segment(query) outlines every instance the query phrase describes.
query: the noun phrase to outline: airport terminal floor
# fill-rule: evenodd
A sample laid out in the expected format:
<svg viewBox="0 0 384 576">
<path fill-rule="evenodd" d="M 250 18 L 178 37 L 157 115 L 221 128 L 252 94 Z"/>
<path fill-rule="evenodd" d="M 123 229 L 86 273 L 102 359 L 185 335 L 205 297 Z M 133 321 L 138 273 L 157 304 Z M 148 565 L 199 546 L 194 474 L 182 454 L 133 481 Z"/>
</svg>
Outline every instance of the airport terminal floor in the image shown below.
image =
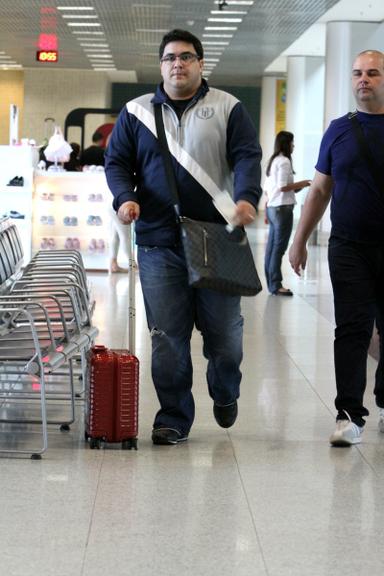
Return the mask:
<svg viewBox="0 0 384 576">
<path fill-rule="evenodd" d="M 201 338 L 198 332 L 193 334 L 194 387 L 196 419 L 188 441 L 175 446 L 153 446 L 149 435 L 157 403 L 150 376 L 150 345 L 138 283 L 136 349 L 141 364 L 140 387 L 140 413 L 138 451 L 125 451 L 111 445 L 99 450 L 90 450 L 83 437 L 82 403 L 77 405 L 77 422 L 67 434 L 53 428 L 49 432 L 49 448 L 40 461 L 23 458 L 0 458 L 0 520 L 1 574 L 7 576 L 339 576 L 343 575 L 383 576 L 384 497 L 384 434 L 379 434 L 372 390 L 376 361 L 369 356 L 366 404 L 370 411 L 361 445 L 350 448 L 331 448 L 327 440 L 334 428 L 333 309 L 325 247 L 310 247 L 308 268 L 303 278 L 295 277 L 286 259 L 283 268 L 285 283 L 295 294 L 290 298 L 269 295 L 265 289 L 255 298 L 244 298 L 242 307 L 245 319 L 243 376 L 238 420 L 232 429 L 222 429 L 215 423 L 205 381 L 205 362 L 201 354 Z M 127 346 L 128 278 L 123 274 L 90 273 L 89 277 L 97 303 L 93 322 L 100 330 L 97 342 L 118 349 Z M 249 231 L 263 283 L 263 256 L 267 231 L 261 217 Z"/>
</svg>

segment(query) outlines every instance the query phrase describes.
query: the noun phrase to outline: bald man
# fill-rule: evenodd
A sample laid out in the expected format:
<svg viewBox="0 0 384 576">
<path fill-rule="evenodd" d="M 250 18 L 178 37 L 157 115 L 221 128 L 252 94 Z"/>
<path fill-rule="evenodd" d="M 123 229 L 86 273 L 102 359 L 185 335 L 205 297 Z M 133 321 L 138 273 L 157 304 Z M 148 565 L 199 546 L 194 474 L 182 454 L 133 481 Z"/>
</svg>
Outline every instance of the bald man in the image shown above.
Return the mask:
<svg viewBox="0 0 384 576">
<path fill-rule="evenodd" d="M 306 243 L 311 233 L 321 218 L 330 200 L 332 225 L 328 251 L 328 260 L 333 291 L 336 327 L 334 345 L 334 358 L 337 393 L 335 403 L 337 412 L 335 432 L 329 437 L 332 446 L 349 446 L 360 443 L 366 416 L 370 413 L 362 403 L 366 386 L 367 355 L 375 319 L 380 339 L 380 357 L 375 377 L 375 397 L 379 412 L 379 430 L 384 433 L 384 378 L 383 355 L 384 301 L 384 53 L 373 50 L 367 50 L 357 55 L 352 67 L 352 87 L 357 107 L 357 111 L 332 121 L 322 140 L 314 179 L 308 194 L 289 255 L 292 268 L 298 275 L 305 268 L 307 257 Z"/>
</svg>

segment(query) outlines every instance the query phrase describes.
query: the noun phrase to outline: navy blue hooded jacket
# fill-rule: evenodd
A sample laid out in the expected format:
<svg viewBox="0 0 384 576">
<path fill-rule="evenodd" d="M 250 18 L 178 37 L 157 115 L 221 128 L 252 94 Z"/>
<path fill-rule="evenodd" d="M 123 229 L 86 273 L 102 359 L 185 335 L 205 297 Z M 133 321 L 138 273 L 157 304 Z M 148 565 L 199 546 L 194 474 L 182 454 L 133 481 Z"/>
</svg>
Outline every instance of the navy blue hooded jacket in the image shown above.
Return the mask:
<svg viewBox="0 0 384 576">
<path fill-rule="evenodd" d="M 256 207 L 261 194 L 260 181 L 260 169 L 261 151 L 253 124 L 242 103 L 228 93 L 209 87 L 204 79 L 199 89 L 185 110 L 180 121 L 161 85 L 157 89 L 155 94 L 148 94 L 128 102 L 121 112 L 114 128 L 105 156 L 105 167 L 108 184 L 114 196 L 113 206 L 116 211 L 125 201 L 136 201 L 140 206 L 140 217 L 136 224 L 136 240 L 139 245 L 173 246 L 179 241 L 179 232 L 171 194 L 167 181 L 162 154 L 158 143 L 154 117 L 154 103 L 162 103 L 163 119 L 177 183 L 181 214 L 190 218 L 204 221 L 223 222 L 223 218 L 213 205 L 212 199 L 206 190 L 228 191 L 235 201 L 246 200 Z"/>
</svg>

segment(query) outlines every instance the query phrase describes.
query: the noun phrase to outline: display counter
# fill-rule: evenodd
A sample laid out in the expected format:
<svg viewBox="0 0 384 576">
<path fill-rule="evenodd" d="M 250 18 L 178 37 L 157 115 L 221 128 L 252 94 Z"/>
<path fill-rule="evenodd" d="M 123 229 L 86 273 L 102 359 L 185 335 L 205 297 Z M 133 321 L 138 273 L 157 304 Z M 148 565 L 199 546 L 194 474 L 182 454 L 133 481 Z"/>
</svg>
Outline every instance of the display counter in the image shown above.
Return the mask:
<svg viewBox="0 0 384 576">
<path fill-rule="evenodd" d="M 32 248 L 33 254 L 41 249 L 78 249 L 81 253 L 87 270 L 107 270 L 109 266 L 109 242 L 111 226 L 110 209 L 112 201 L 112 196 L 107 184 L 105 172 L 62 172 L 36 171 L 34 178 L 33 216 L 32 229 Z"/>
<path fill-rule="evenodd" d="M 24 252 L 24 264 L 28 263 L 32 255 L 42 249 L 78 249 L 81 253 L 87 270 L 109 270 L 109 247 L 111 235 L 111 213 L 112 195 L 108 187 L 104 171 L 69 172 L 63 171 L 41 171 L 36 168 L 39 154 L 37 148 L 25 144 L 25 146 L 0 146 L 0 190 L 1 210 L 0 217 L 9 216 L 15 221 L 20 235 Z M 118 258 L 122 266 L 126 267 L 129 262 L 123 246 Z"/>
</svg>

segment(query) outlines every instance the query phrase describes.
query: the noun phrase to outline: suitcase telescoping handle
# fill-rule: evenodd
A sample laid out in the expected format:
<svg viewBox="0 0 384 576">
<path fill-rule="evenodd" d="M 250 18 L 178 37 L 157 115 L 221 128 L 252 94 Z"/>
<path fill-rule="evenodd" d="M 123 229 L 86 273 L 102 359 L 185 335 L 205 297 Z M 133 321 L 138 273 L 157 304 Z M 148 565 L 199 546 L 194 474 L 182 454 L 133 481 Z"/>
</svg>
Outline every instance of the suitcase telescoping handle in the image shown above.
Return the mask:
<svg viewBox="0 0 384 576">
<path fill-rule="evenodd" d="M 130 223 L 129 238 L 129 252 L 128 256 L 129 262 L 128 270 L 129 282 L 129 305 L 128 316 L 129 314 L 128 323 L 128 345 L 130 353 L 134 355 L 135 353 L 135 322 L 136 318 L 135 295 L 136 268 L 135 251 L 135 239 L 134 222 Z"/>
</svg>

